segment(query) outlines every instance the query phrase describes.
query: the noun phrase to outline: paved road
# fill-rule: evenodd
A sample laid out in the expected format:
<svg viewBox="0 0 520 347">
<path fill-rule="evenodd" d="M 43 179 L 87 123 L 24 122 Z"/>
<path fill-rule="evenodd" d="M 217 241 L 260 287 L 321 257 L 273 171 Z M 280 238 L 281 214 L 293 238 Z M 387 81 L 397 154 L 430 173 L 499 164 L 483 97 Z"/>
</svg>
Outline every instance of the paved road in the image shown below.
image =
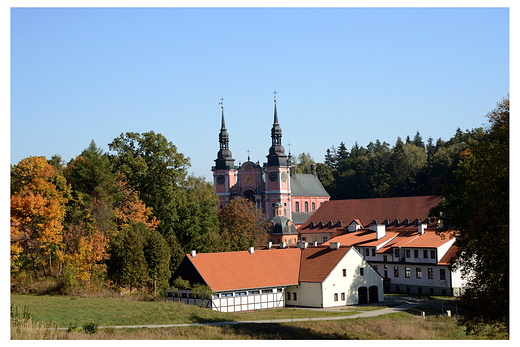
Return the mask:
<svg viewBox="0 0 520 347">
<path fill-rule="evenodd" d="M 393 307 L 383 308 L 379 310 L 365 311 L 354 315 L 311 318 L 276 319 L 266 320 L 242 321 L 218 322 L 196 323 L 172 324 L 140 325 L 103 326 L 99 326 L 98 329 L 111 328 L 119 329 L 128 328 L 165 328 L 176 327 L 199 326 L 211 326 L 226 325 L 249 324 L 281 323 L 309 321 L 334 320 L 350 319 L 364 317 L 370 317 L 382 315 L 390 313 L 402 311 L 424 304 L 425 299 L 406 297 L 387 297 L 384 302 L 377 304 L 381 306 L 390 305 L 398 305 Z M 343 306 L 339 307 L 329 308 L 299 308 L 295 307 L 295 309 L 301 309 L 325 311 L 339 311 L 345 307 Z M 360 307 L 365 306 L 373 306 L 373 304 L 369 304 L 365 305 L 359 305 Z M 58 328 L 61 330 L 65 330 L 68 328 Z"/>
</svg>

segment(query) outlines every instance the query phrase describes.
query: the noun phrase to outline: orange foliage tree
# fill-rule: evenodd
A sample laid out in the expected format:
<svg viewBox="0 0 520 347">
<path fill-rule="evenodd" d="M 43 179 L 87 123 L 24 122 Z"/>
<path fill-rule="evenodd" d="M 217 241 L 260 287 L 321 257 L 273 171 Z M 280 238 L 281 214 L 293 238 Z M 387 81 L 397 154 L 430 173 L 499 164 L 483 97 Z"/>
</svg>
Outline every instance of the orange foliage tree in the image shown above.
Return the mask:
<svg viewBox="0 0 520 347">
<path fill-rule="evenodd" d="M 70 196 L 70 190 L 63 175 L 43 157 L 30 157 L 23 160 L 11 169 L 11 271 L 18 271 L 23 264 L 29 264 L 36 275 L 42 270 L 44 274 L 50 274 L 58 268 L 63 256 L 62 248 L 63 234 L 63 222 L 65 215 L 65 205 Z"/>
</svg>

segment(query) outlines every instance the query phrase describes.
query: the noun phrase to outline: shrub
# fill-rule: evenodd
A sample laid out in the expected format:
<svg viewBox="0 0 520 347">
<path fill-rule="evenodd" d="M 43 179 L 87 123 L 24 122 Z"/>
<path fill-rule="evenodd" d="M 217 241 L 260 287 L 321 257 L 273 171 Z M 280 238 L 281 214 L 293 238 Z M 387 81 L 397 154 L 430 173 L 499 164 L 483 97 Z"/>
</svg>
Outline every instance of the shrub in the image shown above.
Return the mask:
<svg viewBox="0 0 520 347">
<path fill-rule="evenodd" d="M 97 333 L 98 329 L 98 324 L 93 322 L 91 322 L 83 325 L 83 327 L 82 327 L 85 332 L 89 334 L 93 334 Z"/>
</svg>

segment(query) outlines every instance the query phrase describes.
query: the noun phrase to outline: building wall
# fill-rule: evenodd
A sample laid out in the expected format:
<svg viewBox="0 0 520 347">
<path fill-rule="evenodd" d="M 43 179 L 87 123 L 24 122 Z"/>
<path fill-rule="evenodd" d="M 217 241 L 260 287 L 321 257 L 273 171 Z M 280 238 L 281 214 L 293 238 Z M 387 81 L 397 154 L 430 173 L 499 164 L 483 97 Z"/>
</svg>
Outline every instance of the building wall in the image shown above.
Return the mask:
<svg viewBox="0 0 520 347">
<path fill-rule="evenodd" d="M 330 240 L 333 234 L 333 232 L 329 233 L 325 233 L 321 232 L 322 233 L 310 233 L 300 234 L 299 239 L 306 242 L 311 243 L 315 241 L 319 244 L 321 244 Z M 306 239 L 304 241 L 303 237 L 304 238 Z"/>
<path fill-rule="evenodd" d="M 322 283 L 306 282 L 302 282 L 297 286 L 289 286 L 286 288 L 285 301 L 285 305 L 290 306 L 317 307 L 322 307 Z M 296 301 L 294 296 L 296 292 Z"/>
</svg>

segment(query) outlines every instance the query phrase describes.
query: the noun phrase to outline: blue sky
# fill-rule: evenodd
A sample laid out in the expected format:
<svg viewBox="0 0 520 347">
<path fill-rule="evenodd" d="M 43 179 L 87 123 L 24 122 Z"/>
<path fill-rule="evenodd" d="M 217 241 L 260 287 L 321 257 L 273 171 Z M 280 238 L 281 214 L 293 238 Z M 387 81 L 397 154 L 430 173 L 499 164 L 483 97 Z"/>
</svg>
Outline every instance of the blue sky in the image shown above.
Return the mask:
<svg viewBox="0 0 520 347">
<path fill-rule="evenodd" d="M 318 162 L 323 162 L 326 150 L 343 142 L 350 149 L 356 140 L 362 147 L 377 139 L 394 145 L 398 137 L 414 136 L 418 130 L 425 142 L 428 138 L 449 140 L 459 127 L 464 130 L 482 126 L 486 121 L 485 115 L 509 92 L 509 8 L 130 8 L 13 8 L 10 13 L 11 27 L 11 112 L 10 125 L 11 165 L 26 157 L 61 155 L 65 163 L 79 154 L 93 141 L 106 152 L 111 141 L 123 132 L 159 132 L 178 147 L 178 151 L 191 158 L 190 173 L 212 180 L 211 168 L 219 148 L 218 138 L 221 117 L 220 98 L 224 98 L 226 124 L 230 137 L 230 148 L 237 163 L 247 160 L 249 148 L 251 160 L 264 163 L 271 143 L 270 132 L 273 121 L 273 91 L 277 90 L 277 106 L 283 144 L 294 156 L 307 152 Z"/>
</svg>

